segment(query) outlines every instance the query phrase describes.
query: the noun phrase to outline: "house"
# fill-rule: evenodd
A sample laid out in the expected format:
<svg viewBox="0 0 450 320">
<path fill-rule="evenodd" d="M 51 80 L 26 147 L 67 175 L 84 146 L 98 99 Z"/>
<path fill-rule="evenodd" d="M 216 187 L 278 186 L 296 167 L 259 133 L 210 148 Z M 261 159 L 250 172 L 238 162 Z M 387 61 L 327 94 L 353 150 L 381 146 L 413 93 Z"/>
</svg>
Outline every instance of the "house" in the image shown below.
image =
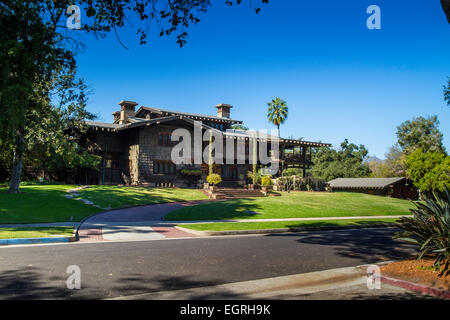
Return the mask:
<svg viewBox="0 0 450 320">
<path fill-rule="evenodd" d="M 102 157 L 102 161 L 98 170 L 88 170 L 81 172 L 78 179 L 80 183 L 93 184 L 116 184 L 127 183 L 136 185 L 141 184 L 149 184 L 153 186 L 188 186 L 195 187 L 205 180 L 209 172 L 209 166 L 205 162 L 194 164 L 188 162 L 179 164 L 175 164 L 171 159 L 172 150 L 178 142 L 172 141 L 171 136 L 174 130 L 182 128 L 194 135 L 194 126 L 201 122 L 200 127 L 203 133 L 207 130 L 223 133 L 224 141 L 232 141 L 235 162 L 223 164 L 213 163 L 213 171 L 221 175 L 224 185 L 236 186 L 246 184 L 247 173 L 252 167 L 249 161 L 251 153 L 252 137 L 248 131 L 231 129 L 233 125 L 242 124 L 242 121 L 230 118 L 231 105 L 225 104 L 216 104 L 217 115 L 206 115 L 141 106 L 136 110 L 137 102 L 123 100 L 119 102 L 120 110 L 113 112 L 114 119 L 112 123 L 86 121 L 88 128 L 86 136 L 93 146 L 90 151 Z M 330 144 L 289 139 L 279 139 L 280 154 L 279 161 L 283 167 L 295 166 L 303 168 L 304 173 L 311 165 L 311 147 L 317 147 L 330 146 Z M 201 145 L 192 142 L 192 154 L 200 147 L 203 151 L 210 141 L 202 141 Z M 245 160 L 237 162 L 238 145 L 243 146 L 241 154 L 245 152 Z M 267 135 L 259 135 L 262 140 L 266 140 L 274 136 Z M 228 151 L 224 145 L 224 158 Z"/>
<path fill-rule="evenodd" d="M 397 198 L 414 200 L 417 199 L 418 194 L 411 181 L 403 177 L 393 177 L 391 178 L 338 178 L 328 182 L 329 188 L 333 191 L 342 191 L 359 192 L 377 195 L 389 196 Z"/>
</svg>

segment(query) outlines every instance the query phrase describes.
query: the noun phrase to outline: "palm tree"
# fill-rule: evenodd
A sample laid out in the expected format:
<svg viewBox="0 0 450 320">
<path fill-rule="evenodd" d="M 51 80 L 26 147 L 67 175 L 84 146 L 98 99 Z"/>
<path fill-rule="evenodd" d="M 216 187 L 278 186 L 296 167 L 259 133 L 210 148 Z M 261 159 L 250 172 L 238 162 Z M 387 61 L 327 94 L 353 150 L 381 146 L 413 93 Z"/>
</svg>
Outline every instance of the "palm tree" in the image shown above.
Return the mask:
<svg viewBox="0 0 450 320">
<path fill-rule="evenodd" d="M 278 132 L 278 137 L 280 137 L 280 124 L 285 123 L 283 122 L 287 119 L 288 109 L 288 108 L 285 101 L 277 97 L 274 99 L 272 99 L 272 101 L 268 103 L 268 112 L 267 116 L 268 116 L 270 122 L 277 126 Z"/>
</svg>

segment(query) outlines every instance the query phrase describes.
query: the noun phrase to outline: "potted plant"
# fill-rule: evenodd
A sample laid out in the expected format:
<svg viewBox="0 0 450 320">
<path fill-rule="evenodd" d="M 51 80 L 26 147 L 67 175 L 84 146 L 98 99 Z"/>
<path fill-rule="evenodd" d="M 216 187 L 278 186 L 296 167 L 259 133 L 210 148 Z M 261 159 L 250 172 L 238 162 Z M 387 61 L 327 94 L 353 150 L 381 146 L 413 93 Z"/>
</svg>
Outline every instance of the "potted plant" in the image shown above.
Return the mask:
<svg viewBox="0 0 450 320">
<path fill-rule="evenodd" d="M 201 170 L 193 169 L 183 169 L 182 171 L 181 169 L 181 174 L 187 176 L 200 176 L 201 174 Z"/>
<path fill-rule="evenodd" d="M 248 171 L 247 176 L 251 183 L 248 184 L 248 189 L 250 190 L 254 190 L 258 189 L 258 183 L 261 177 L 260 176 L 256 171 Z"/>
<path fill-rule="evenodd" d="M 221 176 L 218 174 L 212 173 L 208 175 L 206 179 L 210 186 L 210 191 L 213 192 L 214 192 L 217 187 L 217 183 L 218 185 L 221 181 L 222 182 Z"/>
<path fill-rule="evenodd" d="M 271 190 L 272 190 L 273 187 L 273 183 L 271 177 L 272 176 L 266 175 L 261 178 L 262 190 L 262 191 L 266 193 Z"/>
</svg>

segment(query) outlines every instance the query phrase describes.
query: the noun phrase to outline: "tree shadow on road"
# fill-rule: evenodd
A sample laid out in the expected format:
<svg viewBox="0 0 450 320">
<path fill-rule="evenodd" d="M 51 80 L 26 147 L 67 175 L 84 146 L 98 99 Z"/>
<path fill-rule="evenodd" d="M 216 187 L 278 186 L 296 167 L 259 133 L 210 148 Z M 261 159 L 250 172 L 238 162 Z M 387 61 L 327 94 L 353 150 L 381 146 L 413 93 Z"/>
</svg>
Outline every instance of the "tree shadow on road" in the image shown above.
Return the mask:
<svg viewBox="0 0 450 320">
<path fill-rule="evenodd" d="M 46 277 L 39 268 L 33 267 L 23 267 L 18 269 L 4 271 L 0 272 L 0 300 L 9 299 L 27 300 L 32 299 L 69 299 L 73 298 L 78 299 L 87 299 L 82 290 L 71 290 L 67 288 L 66 281 L 70 275 L 57 277 L 59 276 Z"/>
<path fill-rule="evenodd" d="M 379 229 L 365 229 L 341 230 L 314 232 L 290 234 L 285 234 L 282 236 L 296 236 L 300 238 L 295 241 L 300 243 L 321 245 L 333 247 L 337 255 L 344 257 L 357 259 L 365 263 L 374 263 L 382 261 L 405 259 L 415 257 L 417 251 L 415 247 L 406 243 L 391 238 L 399 230 L 392 228 L 381 228 Z"/>
<path fill-rule="evenodd" d="M 209 290 L 207 287 L 219 285 L 222 282 L 218 280 L 212 280 L 204 281 L 196 279 L 192 276 L 160 276 L 148 277 L 136 274 L 131 276 L 124 277 L 119 279 L 119 285 L 114 288 L 112 292 L 120 292 L 120 296 L 131 296 L 136 295 L 133 299 L 147 299 L 141 294 L 155 294 L 151 299 L 185 299 L 194 300 L 217 299 L 245 299 L 244 295 L 234 293 L 224 288 Z M 175 290 L 187 290 L 181 295 L 177 295 Z M 165 291 L 165 295 L 156 292 Z M 170 291 L 174 291 L 173 295 Z M 198 288 L 204 288 L 199 290 Z"/>
<path fill-rule="evenodd" d="M 35 267 L 24 267 L 13 270 L 9 270 L 0 272 L 0 300 L 24 300 L 47 299 L 100 299 L 134 295 L 161 291 L 196 288 L 218 285 L 220 280 L 200 281 L 188 276 L 146 276 L 141 274 L 129 275 L 119 278 L 113 286 L 106 285 L 104 288 L 88 286 L 82 277 L 81 290 L 73 290 L 67 289 L 66 281 L 70 274 L 58 276 L 49 276 L 45 275 L 45 271 Z M 230 299 L 237 298 L 237 295 L 225 289 L 219 290 L 215 289 L 214 292 L 206 293 L 203 291 L 190 293 L 189 299 Z M 175 296 L 170 299 L 177 299 Z M 242 294 L 238 297 L 242 298 Z"/>
</svg>

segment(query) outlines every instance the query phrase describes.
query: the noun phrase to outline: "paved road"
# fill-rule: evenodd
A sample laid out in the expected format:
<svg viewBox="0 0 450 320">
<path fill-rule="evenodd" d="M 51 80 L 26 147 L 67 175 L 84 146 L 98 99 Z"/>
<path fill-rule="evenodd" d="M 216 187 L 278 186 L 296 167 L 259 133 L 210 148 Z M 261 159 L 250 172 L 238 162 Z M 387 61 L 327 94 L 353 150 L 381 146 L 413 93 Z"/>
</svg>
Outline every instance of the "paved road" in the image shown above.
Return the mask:
<svg viewBox="0 0 450 320">
<path fill-rule="evenodd" d="M 108 298 L 156 291 L 189 288 L 309 272 L 403 258 L 414 252 L 410 246 L 391 239 L 394 229 L 386 228 L 312 232 L 276 235 L 181 239 L 154 241 L 83 243 L 18 247 L 0 247 L 0 299 L 23 298 Z M 78 265 L 81 269 L 81 290 L 66 290 L 66 268 L 70 265 Z"/>
</svg>

